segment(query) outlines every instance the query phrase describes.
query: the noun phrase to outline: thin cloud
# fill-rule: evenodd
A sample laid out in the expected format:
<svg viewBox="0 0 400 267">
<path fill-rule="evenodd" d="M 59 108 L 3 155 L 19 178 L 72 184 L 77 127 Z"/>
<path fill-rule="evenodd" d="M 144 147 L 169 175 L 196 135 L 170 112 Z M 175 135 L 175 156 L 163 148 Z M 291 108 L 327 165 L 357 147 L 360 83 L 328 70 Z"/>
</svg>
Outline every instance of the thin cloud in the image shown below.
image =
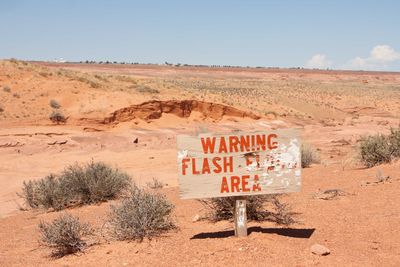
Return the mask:
<svg viewBox="0 0 400 267">
<path fill-rule="evenodd" d="M 376 45 L 370 52 L 369 57 L 357 57 L 349 61 L 344 67 L 345 68 L 364 70 L 377 69 L 375 70 L 387 68 L 389 64 L 400 60 L 400 52 L 395 51 L 393 48 L 388 45 Z"/>
<path fill-rule="evenodd" d="M 330 68 L 332 64 L 332 62 L 328 59 L 326 55 L 320 54 L 316 54 L 312 56 L 310 60 L 309 59 L 305 65 L 306 68 L 310 68 L 323 69 Z"/>
</svg>

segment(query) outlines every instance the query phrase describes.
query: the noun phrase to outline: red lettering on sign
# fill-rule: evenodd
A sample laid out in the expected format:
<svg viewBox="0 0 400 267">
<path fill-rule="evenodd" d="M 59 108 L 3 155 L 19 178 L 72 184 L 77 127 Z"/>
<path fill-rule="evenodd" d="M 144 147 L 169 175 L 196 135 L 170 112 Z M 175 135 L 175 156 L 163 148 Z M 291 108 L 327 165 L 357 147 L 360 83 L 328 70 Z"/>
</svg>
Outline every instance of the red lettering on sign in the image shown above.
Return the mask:
<svg viewBox="0 0 400 267">
<path fill-rule="evenodd" d="M 230 152 L 238 152 L 239 150 L 238 151 L 239 138 L 236 136 L 229 136 L 229 142 L 230 146 L 229 148 Z"/>
<path fill-rule="evenodd" d="M 250 151 L 250 136 L 246 135 L 248 136 L 241 136 L 240 139 L 240 148 L 243 153 L 246 149 L 246 151 Z"/>
<path fill-rule="evenodd" d="M 208 160 L 209 159 L 205 158 L 204 157 L 203 162 L 202 174 L 206 174 L 206 173 L 210 174 L 210 167 L 208 161 Z"/>
<path fill-rule="evenodd" d="M 229 172 L 233 172 L 233 158 L 232 156 L 228 158 L 226 157 L 225 156 L 223 160 L 224 166 L 224 172 L 226 173 L 228 170 L 228 166 L 229 168 Z"/>
<path fill-rule="evenodd" d="M 258 184 L 259 179 L 258 175 L 255 175 L 254 177 L 254 181 L 252 190 L 255 191 L 261 191 L 261 188 L 259 182 Z"/>
<path fill-rule="evenodd" d="M 187 166 L 189 165 L 185 164 L 191 160 L 188 158 L 183 158 L 182 161 L 182 175 L 186 175 L 186 169 L 189 167 Z"/>
<path fill-rule="evenodd" d="M 244 192 L 248 192 L 251 190 L 246 186 L 248 185 L 248 181 L 247 180 L 251 177 L 248 175 L 243 175 L 242 178 L 242 191 Z"/>
<path fill-rule="evenodd" d="M 192 158 L 192 174 L 196 174 L 194 175 L 200 174 L 200 172 L 196 170 L 196 163 L 195 158 Z"/>
<path fill-rule="evenodd" d="M 203 152 L 207 154 L 208 153 L 214 153 L 215 144 L 216 140 L 216 137 L 213 137 L 212 139 L 209 137 L 207 137 L 204 141 L 204 138 L 201 138 L 202 148 L 203 146 Z"/>
<path fill-rule="evenodd" d="M 226 142 L 224 137 L 221 137 L 220 140 L 219 153 L 225 153 L 229 152 L 227 150 Z"/>
<path fill-rule="evenodd" d="M 269 134 L 268 137 L 268 148 L 272 150 L 273 149 L 277 148 L 277 146 L 278 142 L 274 141 L 273 143 L 272 138 L 277 138 L 277 135 L 275 134 Z"/>
<path fill-rule="evenodd" d="M 225 176 L 222 178 L 221 189 L 221 193 L 229 193 L 229 189 L 226 177 Z"/>
<path fill-rule="evenodd" d="M 239 186 L 240 182 L 240 177 L 236 176 L 232 176 L 231 179 L 231 192 L 240 192 Z"/>
<path fill-rule="evenodd" d="M 222 169 L 220 163 L 219 165 L 219 161 L 221 161 L 221 158 L 220 157 L 216 157 L 212 160 L 214 167 L 215 165 L 215 169 L 212 171 L 215 173 L 221 173 Z"/>
</svg>

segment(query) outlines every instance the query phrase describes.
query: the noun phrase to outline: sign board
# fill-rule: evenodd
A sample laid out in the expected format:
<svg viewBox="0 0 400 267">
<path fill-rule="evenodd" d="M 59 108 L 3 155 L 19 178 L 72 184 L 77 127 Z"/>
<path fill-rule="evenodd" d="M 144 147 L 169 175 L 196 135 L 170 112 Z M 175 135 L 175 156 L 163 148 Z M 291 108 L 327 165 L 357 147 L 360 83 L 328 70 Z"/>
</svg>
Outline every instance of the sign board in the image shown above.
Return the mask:
<svg viewBox="0 0 400 267">
<path fill-rule="evenodd" d="M 259 132 L 236 132 L 228 134 L 200 134 L 196 136 L 182 135 L 177 136 L 180 197 L 186 199 L 253 195 L 292 192 L 299 191 L 301 186 L 301 173 L 300 142 L 297 131 L 293 129 L 285 129 Z"/>
</svg>

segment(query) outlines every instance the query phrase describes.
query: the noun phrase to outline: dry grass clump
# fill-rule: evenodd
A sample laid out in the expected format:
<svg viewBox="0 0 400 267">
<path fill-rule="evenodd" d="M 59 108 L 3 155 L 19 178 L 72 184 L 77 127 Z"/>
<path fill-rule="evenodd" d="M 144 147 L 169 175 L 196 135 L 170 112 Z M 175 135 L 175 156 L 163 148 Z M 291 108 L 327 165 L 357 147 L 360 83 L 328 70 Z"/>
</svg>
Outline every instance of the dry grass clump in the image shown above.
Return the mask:
<svg viewBox="0 0 400 267">
<path fill-rule="evenodd" d="M 158 179 L 153 177 L 152 181 L 146 183 L 148 184 L 146 184 L 149 188 L 154 189 L 160 189 L 164 187 L 164 183 L 163 183 L 159 180 Z"/>
<path fill-rule="evenodd" d="M 78 218 L 68 214 L 64 214 L 59 217 L 50 223 L 40 222 L 38 227 L 41 235 L 41 242 L 45 245 L 53 249 L 53 256 L 61 257 L 65 255 L 75 253 L 84 250 L 88 245 L 87 240 L 84 238 L 93 234 L 93 230 L 90 225 L 85 223 L 81 223 Z"/>
<path fill-rule="evenodd" d="M 289 205 L 281 202 L 278 194 L 271 194 L 267 195 L 248 196 L 246 199 L 247 201 L 246 205 L 247 215 L 248 220 L 261 221 L 270 221 L 282 225 L 288 226 L 297 222 L 294 217 L 296 213 L 291 211 Z M 236 199 L 235 197 L 223 197 L 219 198 L 213 198 L 199 201 L 205 206 L 208 211 L 206 218 L 214 222 L 224 220 L 232 220 L 234 216 L 235 203 Z"/>
<path fill-rule="evenodd" d="M 58 124 L 62 123 L 66 123 L 66 122 L 68 118 L 66 117 L 65 116 L 62 112 L 57 110 L 53 110 L 49 117 L 50 120 L 54 123 Z"/>
<path fill-rule="evenodd" d="M 379 134 L 373 136 L 369 136 L 362 138 L 359 147 L 359 155 L 363 164 L 367 167 L 372 167 L 383 163 L 387 163 L 391 161 L 396 158 L 400 158 L 400 128 L 397 129 L 391 128 L 391 131 L 389 135 L 385 135 Z"/>
<path fill-rule="evenodd" d="M 311 145 L 303 144 L 301 147 L 301 167 L 304 168 L 308 167 L 313 163 L 319 163 L 320 161 L 320 157 L 317 151 L 310 146 Z"/>
<path fill-rule="evenodd" d="M 135 84 L 135 90 L 140 93 L 158 94 L 160 93 L 159 90 L 152 88 L 148 86 L 142 85 L 138 85 L 136 86 Z"/>
<path fill-rule="evenodd" d="M 174 207 L 164 196 L 157 194 L 153 194 L 141 189 L 134 187 L 131 191 L 129 197 L 125 198 L 119 205 L 111 206 L 111 210 L 108 221 L 111 227 L 111 234 L 119 240 L 135 240 L 142 241 L 145 237 L 150 239 L 155 236 L 158 236 L 167 231 L 176 228 L 174 223 L 170 217 Z"/>
<path fill-rule="evenodd" d="M 21 196 L 29 207 L 34 208 L 43 208 L 47 209 L 51 208 L 55 210 L 61 210 L 72 205 L 94 203 L 116 198 L 120 194 L 121 194 L 130 187 L 131 179 L 128 175 L 101 162 L 92 162 L 84 166 L 76 165 L 69 166 L 59 175 L 51 175 L 39 180 L 24 181 Z"/>
<path fill-rule="evenodd" d="M 49 103 L 50 107 L 51 107 L 55 109 L 59 109 L 61 106 L 59 102 L 57 100 L 51 99 Z"/>
</svg>

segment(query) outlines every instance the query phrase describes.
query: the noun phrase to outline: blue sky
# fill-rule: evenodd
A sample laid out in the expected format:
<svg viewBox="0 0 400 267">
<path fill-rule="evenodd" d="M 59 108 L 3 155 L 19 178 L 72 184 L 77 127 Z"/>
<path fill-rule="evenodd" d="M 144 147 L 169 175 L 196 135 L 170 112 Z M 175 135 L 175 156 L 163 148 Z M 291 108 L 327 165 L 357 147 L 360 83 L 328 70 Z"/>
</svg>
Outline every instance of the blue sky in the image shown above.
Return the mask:
<svg viewBox="0 0 400 267">
<path fill-rule="evenodd" d="M 324 1 L 320 0 L 310 1 L 237 1 L 233 0 L 195 1 L 155 1 L 51 0 L 10 0 L 0 2 L 0 58 L 14 58 L 30 60 L 52 60 L 62 58 L 72 61 L 89 60 L 102 60 L 150 63 L 162 63 L 166 61 L 174 63 L 285 67 L 298 67 L 348 69 L 400 70 L 400 1 L 371 1 L 367 0 L 351 1 Z"/>
</svg>

